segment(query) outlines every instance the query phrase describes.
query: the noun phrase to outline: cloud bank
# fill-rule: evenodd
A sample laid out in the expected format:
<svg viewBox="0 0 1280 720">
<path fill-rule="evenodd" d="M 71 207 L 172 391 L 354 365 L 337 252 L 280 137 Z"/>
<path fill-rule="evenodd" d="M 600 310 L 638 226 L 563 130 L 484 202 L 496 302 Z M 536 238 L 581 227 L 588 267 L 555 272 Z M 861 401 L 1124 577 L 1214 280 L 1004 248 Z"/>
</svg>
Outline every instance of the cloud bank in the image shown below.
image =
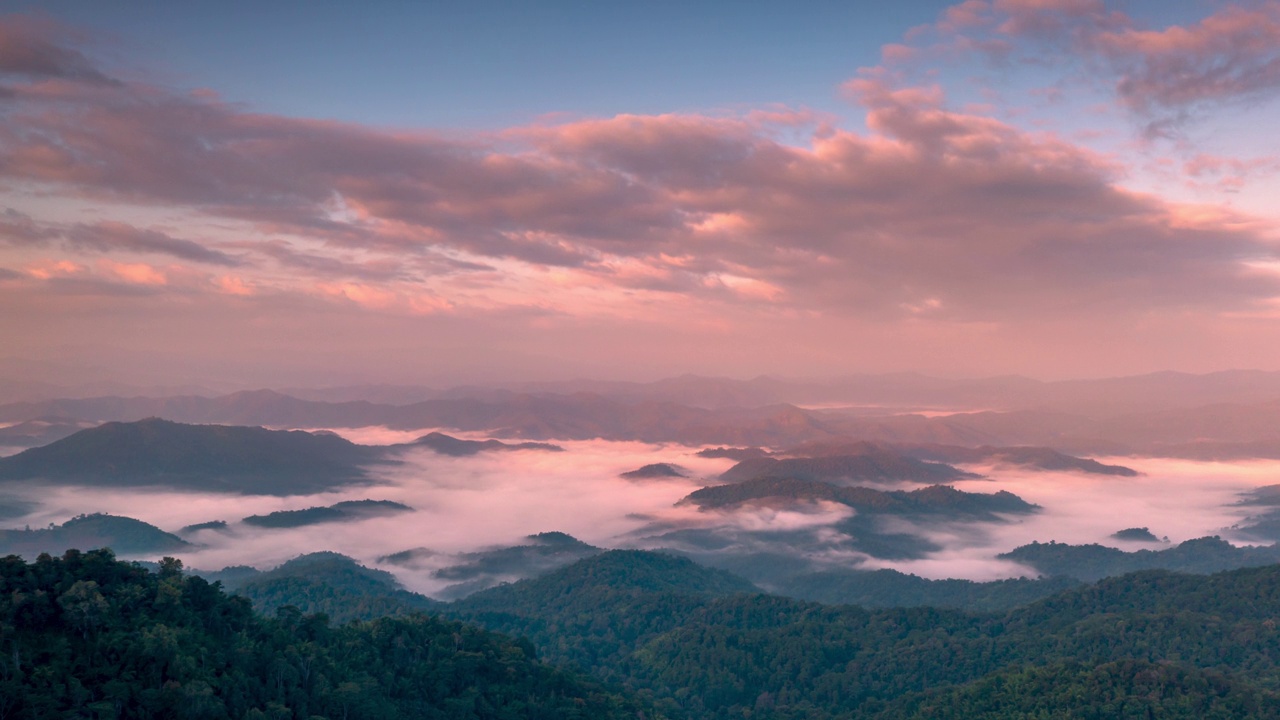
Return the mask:
<svg viewBox="0 0 1280 720">
<path fill-rule="evenodd" d="M 710 483 L 733 461 L 697 457 L 695 448 L 626 442 L 568 441 L 565 453 L 519 452 L 493 453 L 459 458 L 411 449 L 403 466 L 377 468 L 378 484 L 307 496 L 278 497 L 93 488 L 42 488 L 38 496 L 9 498 L 36 501 L 35 510 L 7 524 L 41 527 L 81 513 L 102 512 L 135 517 L 170 531 L 215 520 L 229 521 L 229 533 L 204 529 L 187 538 L 202 546 L 180 555 L 187 565 L 211 570 L 242 563 L 268 569 L 302 553 L 326 550 L 347 554 L 373 567 L 382 556 L 419 547 L 431 550 L 410 566 L 383 565 L 412 589 L 436 594 L 454 582 L 433 576 L 432 571 L 458 563 L 460 554 L 526 542 L 527 535 L 559 530 L 598 547 L 666 547 L 716 555 L 716 548 L 790 556 L 797 571 L 811 561 L 824 568 L 893 568 L 925 577 L 987 580 L 1031 574 L 1027 568 L 994 557 L 1030 541 L 1104 544 L 1132 551 L 1148 545 L 1109 538 L 1120 529 L 1142 525 L 1175 543 L 1223 531 L 1257 509 L 1238 505 L 1239 493 L 1274 482 L 1276 461 L 1229 464 L 1127 458 L 1147 474 L 1131 479 L 1062 472 L 1029 472 L 983 467 L 990 479 L 955 482 L 957 488 L 983 494 L 1005 489 L 1044 508 L 1039 514 L 1011 517 L 1006 523 L 945 521 L 923 524 L 900 518 L 885 518 L 880 531 L 920 536 L 937 546 L 917 559 L 879 560 L 858 549 L 835 527 L 855 514 L 848 506 L 825 503 L 777 508 L 749 504 L 735 510 L 703 512 L 676 502 L 692 491 Z M 392 516 L 283 529 L 264 529 L 239 522 L 243 517 L 365 499 L 398 501 L 415 509 Z M 653 460 L 680 463 L 692 477 L 625 480 L 618 474 Z M 376 430 L 353 431 L 366 442 L 377 439 Z M 388 430 L 384 440 L 401 439 Z"/>
<path fill-rule="evenodd" d="M 1134 363 L 1151 361 L 1176 329 L 1200 335 L 1204 349 L 1186 365 L 1213 365 L 1218 344 L 1238 357 L 1243 343 L 1259 358 L 1272 349 L 1236 320 L 1272 317 L 1278 290 L 1274 226 L 1229 207 L 1196 207 L 1127 189 L 1125 162 L 1054 133 L 1030 130 L 971 106 L 953 107 L 939 84 L 911 82 L 900 69 L 924 56 L 960 52 L 1007 59 L 1051 46 L 1107 67 L 1120 102 L 1137 113 L 1185 112 L 1214 100 L 1265 95 L 1277 88 L 1277 3 L 1225 9 L 1192 26 L 1149 30 L 1095 1 L 969 1 L 951 8 L 913 43 L 887 46 L 884 66 L 862 70 L 844 89 L 864 113 L 865 129 L 847 129 L 821 113 L 792 108 L 559 120 L 485 133 L 387 129 L 253 112 L 210 91 L 187 91 L 108 76 L 73 45 L 74 31 L 23 15 L 0 18 L 6 43 L 0 69 L 0 259 L 8 269 L 0 300 L 12 313 L 1 329 L 37 352 L 52 352 L 52 334 L 81 337 L 105 317 L 163 328 L 168 346 L 190 355 L 241 353 L 217 326 L 257 316 L 257 341 L 284 353 L 279 325 L 300 327 L 325 314 L 340 326 L 373 316 L 385 326 L 377 356 L 415 327 L 456 347 L 491 348 L 507 342 L 527 356 L 572 344 L 597 367 L 618 359 L 600 327 L 624 324 L 632 357 L 656 343 L 710 366 L 726 360 L 694 342 L 711 333 L 740 348 L 777 333 L 792 333 L 754 368 L 828 352 L 825 364 L 867 346 L 864 366 L 890 367 L 923 345 L 982 361 L 1033 364 L 1072 351 L 1090 331 L 1130 337 Z M 1274 164 L 1201 154 L 1188 175 L 1239 183 Z M 180 301 L 187 317 L 219 338 L 204 346 L 163 315 L 160 297 Z M 322 340 L 315 324 L 308 350 L 352 355 Z M 1224 326 L 1231 338 L 1208 337 Z"/>
</svg>

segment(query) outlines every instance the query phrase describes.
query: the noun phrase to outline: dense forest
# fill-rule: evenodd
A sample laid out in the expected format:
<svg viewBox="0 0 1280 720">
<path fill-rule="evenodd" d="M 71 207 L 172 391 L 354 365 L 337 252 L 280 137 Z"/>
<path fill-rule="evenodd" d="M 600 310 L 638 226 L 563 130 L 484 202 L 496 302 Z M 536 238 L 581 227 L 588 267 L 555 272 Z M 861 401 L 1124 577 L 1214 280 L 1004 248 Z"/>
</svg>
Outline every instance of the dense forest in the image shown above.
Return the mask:
<svg viewBox="0 0 1280 720">
<path fill-rule="evenodd" d="M 977 613 L 926 607 L 878 609 L 828 605 L 767 595 L 739 577 L 670 554 L 610 550 L 532 579 L 488 589 L 456 602 L 419 604 L 387 574 L 363 568 L 336 554 L 317 554 L 267 574 L 232 568 L 224 576 L 243 596 L 224 593 L 220 583 L 184 573 L 179 563 L 166 560 L 153 571 L 114 559 L 109 551 L 69 552 L 60 559 L 44 555 L 32 564 L 12 556 L 0 563 L 0 718 L 52 717 L 348 718 L 369 717 L 520 717 L 773 719 L 828 718 L 1280 718 L 1280 565 L 1196 577 L 1156 569 L 1071 587 L 1040 601 L 998 612 Z M 341 626 L 312 611 L 317 605 L 366 617 Z"/>
<path fill-rule="evenodd" d="M 1280 686 L 1280 636 L 1275 629 L 1280 609 L 1280 566 L 1241 570 L 1206 577 L 1151 571 L 1110 579 L 1002 613 L 977 614 L 926 608 L 866 609 L 850 606 L 828 606 L 743 591 L 724 575 L 680 559 L 633 552 L 609 552 L 535 579 L 479 593 L 447 607 L 444 612 L 508 633 L 528 636 L 548 659 L 589 672 L 645 694 L 671 715 L 704 718 L 872 718 L 933 717 L 937 702 L 959 711 L 952 717 L 1023 717 L 1052 709 L 1046 717 L 1160 717 L 1277 717 L 1280 713 L 1275 692 Z"/>
<path fill-rule="evenodd" d="M 589 681 L 537 661 L 532 645 L 460 623 L 422 615 L 332 626 L 324 614 L 305 615 L 292 606 L 281 607 L 271 618 L 255 614 L 247 600 L 230 595 L 199 577 L 183 575 L 180 563 L 167 559 L 155 573 L 114 559 L 109 550 L 69 551 L 60 559 L 45 555 L 30 564 L 13 555 L 0 561 L 0 718 L 186 718 L 252 720 L 296 718 L 548 718 L 635 718 L 648 716 L 643 705 Z"/>
</svg>

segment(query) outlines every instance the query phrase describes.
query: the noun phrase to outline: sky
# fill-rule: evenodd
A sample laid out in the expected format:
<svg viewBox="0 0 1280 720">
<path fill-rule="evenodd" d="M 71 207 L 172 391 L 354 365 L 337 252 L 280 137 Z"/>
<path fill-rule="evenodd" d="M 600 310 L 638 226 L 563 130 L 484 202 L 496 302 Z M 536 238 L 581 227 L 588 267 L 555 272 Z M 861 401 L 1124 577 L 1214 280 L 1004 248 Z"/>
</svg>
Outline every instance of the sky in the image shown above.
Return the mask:
<svg viewBox="0 0 1280 720">
<path fill-rule="evenodd" d="M 908 370 L 953 378 L 1015 373 L 1046 379 L 1240 368 L 1280 369 L 1280 101 L 1280 2 L 1025 0 L 895 3 L 840 2 L 464 3 L 114 3 L 0 0 L 0 378 L 263 387 L 385 382 L 434 384 L 559 378 L 652 379 L 677 374 L 813 377 Z"/>
</svg>

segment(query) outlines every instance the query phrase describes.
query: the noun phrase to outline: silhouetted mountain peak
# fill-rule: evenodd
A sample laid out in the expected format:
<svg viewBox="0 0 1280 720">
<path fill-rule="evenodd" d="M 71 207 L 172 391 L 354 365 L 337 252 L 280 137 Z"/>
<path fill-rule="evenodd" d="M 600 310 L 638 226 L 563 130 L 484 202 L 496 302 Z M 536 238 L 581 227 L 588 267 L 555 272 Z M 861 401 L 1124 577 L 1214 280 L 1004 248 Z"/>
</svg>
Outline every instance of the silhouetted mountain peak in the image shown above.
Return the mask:
<svg viewBox="0 0 1280 720">
<path fill-rule="evenodd" d="M 621 473 L 620 477 L 628 479 L 680 478 L 688 477 L 678 466 L 668 463 L 653 463 L 642 466 L 638 469 Z"/>
<path fill-rule="evenodd" d="M 109 422 L 79 432 L 45 446 L 33 448 L 0 460 L 0 480 L 42 480 L 100 486 L 143 486 L 154 485 L 257 494 L 295 494 L 326 490 L 367 479 L 363 465 L 380 462 L 382 450 L 360 446 L 334 435 L 237 426 L 184 424 L 153 417 L 133 422 Z"/>
</svg>

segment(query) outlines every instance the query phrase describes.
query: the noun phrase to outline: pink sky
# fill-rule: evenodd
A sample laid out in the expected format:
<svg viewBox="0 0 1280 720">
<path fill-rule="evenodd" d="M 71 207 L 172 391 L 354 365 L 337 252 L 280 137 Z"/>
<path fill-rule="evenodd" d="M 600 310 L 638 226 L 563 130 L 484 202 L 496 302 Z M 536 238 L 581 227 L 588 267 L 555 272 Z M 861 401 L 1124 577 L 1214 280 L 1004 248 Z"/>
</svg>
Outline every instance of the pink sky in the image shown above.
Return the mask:
<svg viewBox="0 0 1280 720">
<path fill-rule="evenodd" d="M 502 130 L 373 126 L 257 111 L 211 89 L 161 84 L 120 74 L 92 56 L 93 32 L 46 16 L 0 16 L 0 372 L 63 382 L 85 379 L 266 385 L 383 381 L 427 383 L 578 376 L 651 378 L 678 373 L 819 375 L 900 370 L 967 376 L 1015 372 L 1046 378 L 1246 367 L 1280 370 L 1280 225 L 1276 97 L 1280 84 L 1280 3 L 1213 4 L 1193 23 L 1159 27 L 1092 0 L 966 0 L 924 25 L 884 39 L 880 65 L 852 68 L 837 92 L 850 110 L 846 117 L 806 107 L 769 106 L 600 117 L 560 116 Z"/>
</svg>

